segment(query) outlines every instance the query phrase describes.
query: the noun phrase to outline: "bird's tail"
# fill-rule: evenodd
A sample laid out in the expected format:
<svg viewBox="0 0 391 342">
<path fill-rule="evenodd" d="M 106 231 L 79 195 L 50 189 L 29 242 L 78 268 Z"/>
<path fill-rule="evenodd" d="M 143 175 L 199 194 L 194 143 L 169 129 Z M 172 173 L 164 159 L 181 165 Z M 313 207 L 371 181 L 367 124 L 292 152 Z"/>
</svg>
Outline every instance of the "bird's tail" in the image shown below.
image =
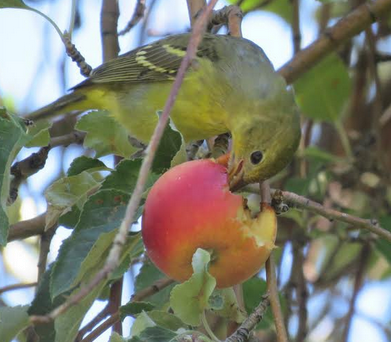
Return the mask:
<svg viewBox="0 0 391 342">
<path fill-rule="evenodd" d="M 25 116 L 25 118 L 34 121 L 51 117 L 74 110 L 83 110 L 89 108 L 84 108 L 84 103 L 88 96 L 80 92 L 75 91 L 62 97 L 48 105 L 41 108 Z"/>
</svg>

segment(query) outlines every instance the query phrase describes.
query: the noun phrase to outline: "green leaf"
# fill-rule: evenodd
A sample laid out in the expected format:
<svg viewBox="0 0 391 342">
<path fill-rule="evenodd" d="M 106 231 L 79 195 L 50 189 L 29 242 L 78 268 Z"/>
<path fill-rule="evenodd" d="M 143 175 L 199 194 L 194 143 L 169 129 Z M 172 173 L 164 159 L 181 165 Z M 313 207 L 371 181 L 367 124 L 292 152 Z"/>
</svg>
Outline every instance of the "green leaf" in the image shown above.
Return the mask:
<svg viewBox="0 0 391 342">
<path fill-rule="evenodd" d="M 165 275 L 159 270 L 148 260 L 142 266 L 139 273 L 136 278 L 135 285 L 135 291 L 136 293 L 152 285 L 157 281 L 165 277 Z M 148 301 L 156 306 L 156 308 L 161 308 L 167 304 L 169 300 L 171 290 L 176 284 L 172 284 L 153 295 L 148 298 Z"/>
<path fill-rule="evenodd" d="M 142 161 L 140 160 L 128 160 L 124 159 L 117 165 L 115 170 L 108 175 L 102 184 L 101 189 L 115 189 L 124 191 L 130 194 L 133 193 L 138 177 Z M 152 186 L 159 176 L 153 173 L 150 173 L 147 180 L 146 189 Z"/>
<path fill-rule="evenodd" d="M 206 251 L 200 248 L 198 248 L 194 255 L 192 260 L 193 274 L 187 281 L 174 287 L 171 293 L 170 299 L 170 303 L 175 315 L 179 317 L 184 323 L 194 326 L 200 325 L 201 321 L 201 315 L 208 306 L 208 301 L 216 285 L 216 281 L 214 277 L 209 274 L 208 270 L 210 259 L 210 254 Z"/>
<path fill-rule="evenodd" d="M 30 325 L 29 318 L 27 312 L 28 306 L 4 307 L 0 307 L 0 334 L 2 342 L 8 342 L 12 341 L 17 334 Z"/>
<path fill-rule="evenodd" d="M 114 119 L 105 111 L 93 111 L 88 114 L 83 116 L 76 125 L 77 130 L 88 132 L 84 140 L 84 146 L 96 150 L 96 157 L 100 157 L 109 154 L 113 154 L 127 158 L 137 151 L 130 143 L 128 139 L 128 131 Z"/>
<path fill-rule="evenodd" d="M 250 315 L 262 300 L 262 296 L 267 293 L 267 286 L 266 281 L 257 277 L 253 277 L 243 283 L 243 290 L 244 302 L 247 313 Z M 257 325 L 257 329 L 266 329 L 270 327 L 274 323 L 272 314 L 270 309 L 268 308 L 261 322 Z"/>
<path fill-rule="evenodd" d="M 153 327 L 157 324 L 149 317 L 147 313 L 143 311 L 138 315 L 131 328 L 131 336 L 139 336 L 143 330 L 144 330 L 149 327 Z"/>
<path fill-rule="evenodd" d="M 173 331 L 177 331 L 178 329 L 186 327 L 186 325 L 176 316 L 175 315 L 165 311 L 157 310 L 153 310 L 149 312 L 148 311 L 148 316 L 159 326 Z"/>
<path fill-rule="evenodd" d="M 66 300 L 66 296 L 59 296 L 56 300 L 52 301 L 49 290 L 50 286 L 50 278 L 52 270 L 52 265 L 50 265 L 49 269 L 45 272 L 40 282 L 34 299 L 28 311 L 28 315 L 43 315 L 47 314 L 55 308 L 60 305 Z M 54 321 L 46 324 L 39 324 L 34 326 L 35 333 L 38 335 L 40 342 L 52 342 L 55 340 L 55 336 Z"/>
<path fill-rule="evenodd" d="M 51 227 L 56 223 L 59 217 L 72 210 L 72 206 L 76 205 L 80 211 L 92 190 L 98 188 L 100 183 L 98 183 L 92 175 L 86 171 L 83 172 L 74 176 L 66 177 L 61 178 L 53 183 L 45 192 L 45 196 L 48 206 L 46 217 L 46 227 Z"/>
<path fill-rule="evenodd" d="M 315 146 L 308 146 L 304 151 L 304 156 L 310 159 L 311 160 L 316 160 L 319 162 L 331 163 L 332 162 L 342 161 L 342 159 L 326 151 L 320 149 L 319 147 Z"/>
<path fill-rule="evenodd" d="M 151 170 L 156 173 L 159 174 L 163 173 L 171 167 L 171 162 L 174 158 L 181 147 L 182 143 L 182 137 L 180 133 L 172 129 L 171 125 L 167 125 L 158 146 Z"/>
<path fill-rule="evenodd" d="M 303 114 L 315 120 L 333 122 L 337 121 L 341 116 L 343 112 L 343 108 L 347 101 L 351 90 L 351 81 L 346 67 L 340 58 L 335 54 L 331 54 L 310 70 L 303 75 L 294 85 L 297 102 Z"/>
<path fill-rule="evenodd" d="M 102 294 L 112 279 L 108 279 L 101 282 L 98 287 L 93 289 L 83 301 L 76 306 L 74 306 L 72 311 L 61 316 L 61 319 L 57 318 L 55 323 L 56 333 L 56 341 L 61 342 L 66 341 L 73 342 L 81 322 L 83 320 L 86 313 L 96 299 L 101 298 Z M 80 267 L 79 272 L 75 280 L 70 286 L 76 288 L 72 293 L 77 293 L 83 285 L 89 283 L 104 266 L 114 238 L 116 231 L 112 231 L 101 235 L 96 243 Z M 135 253 L 141 239 L 140 234 L 138 234 L 128 238 L 121 252 L 120 263 Z M 81 286 L 77 286 L 80 282 Z M 58 298 L 64 297 L 60 295 Z"/>
<path fill-rule="evenodd" d="M 110 171 L 111 169 L 106 166 L 103 162 L 98 159 L 92 158 L 85 156 L 80 156 L 72 161 L 67 173 L 68 176 L 74 176 L 81 173 L 81 172 L 89 170 L 90 172 L 93 171 Z"/>
<path fill-rule="evenodd" d="M 217 308 L 215 307 L 211 309 L 218 315 L 222 317 L 227 318 L 231 321 L 234 321 L 238 323 L 242 323 L 245 319 L 246 315 L 244 311 L 243 313 L 239 307 L 235 293 L 232 287 L 230 288 L 222 289 L 214 291 L 214 294 L 218 294 L 222 299 L 222 308 Z"/>
<path fill-rule="evenodd" d="M 128 339 L 126 339 L 121 336 L 117 333 L 116 332 L 112 332 L 112 334 L 111 334 L 109 342 L 128 342 Z"/>
<path fill-rule="evenodd" d="M 56 337 L 55 342 L 74 342 L 76 336 L 77 336 L 80 325 L 85 316 L 87 312 L 90 308 L 93 303 L 107 284 L 107 280 L 103 280 L 93 288 L 88 294 L 88 295 L 75 305 L 70 308 L 64 313 L 55 319 L 54 325 L 55 324 Z M 71 296 L 78 292 L 81 289 L 77 288 L 69 295 Z"/>
<path fill-rule="evenodd" d="M 312 179 L 307 177 L 307 178 L 292 177 L 287 180 L 287 181 L 285 185 L 285 189 L 288 191 L 300 194 L 304 196 L 308 193 L 309 187 L 312 180 Z"/>
<path fill-rule="evenodd" d="M 148 327 L 142 331 L 139 337 L 139 340 L 143 342 L 170 342 L 174 341 L 173 339 L 178 335 L 176 334 L 170 330 L 157 326 L 153 326 L 155 327 Z M 129 341 L 133 342 L 132 340 Z"/>
<path fill-rule="evenodd" d="M 26 132 L 26 128 L 22 120 L 18 117 L 7 112 L 4 108 L 0 108 L 0 245 L 4 246 L 7 242 L 8 231 L 9 227 L 9 222 L 6 209 L 6 204 L 9 196 L 10 174 L 10 167 L 17 153 L 19 152 L 23 145 L 28 139 Z"/>
<path fill-rule="evenodd" d="M 50 121 L 46 120 L 41 120 L 31 126 L 28 127 L 28 135 L 30 138 L 29 142 L 24 146 L 27 147 L 41 147 L 46 146 L 50 143 L 50 138 L 49 129 L 51 125 Z"/>
<path fill-rule="evenodd" d="M 376 248 L 381 252 L 388 262 L 390 265 L 391 263 L 391 244 L 383 238 L 380 238 L 376 240 Z M 389 231 L 391 231 L 391 216 L 386 216 L 379 219 L 380 226 Z"/>
<path fill-rule="evenodd" d="M 153 310 L 155 306 L 151 303 L 147 302 L 129 302 L 119 308 L 121 320 L 122 320 L 128 316 L 134 316 L 139 314 L 143 311 L 147 312 Z"/>
<path fill-rule="evenodd" d="M 24 4 L 25 3 L 21 0 L 0 0 L 0 8 L 17 8 L 26 9 L 30 9 L 30 7 Z"/>
<path fill-rule="evenodd" d="M 55 297 L 69 289 L 77 275 L 81 264 L 87 256 L 90 251 L 101 234 L 110 232 L 117 229 L 120 225 L 125 213 L 127 203 L 129 199 L 129 195 L 121 191 L 109 190 L 103 190 L 89 197 L 83 208 L 79 221 L 70 237 L 63 242 L 53 272 L 51 287 L 52 297 Z"/>
</svg>

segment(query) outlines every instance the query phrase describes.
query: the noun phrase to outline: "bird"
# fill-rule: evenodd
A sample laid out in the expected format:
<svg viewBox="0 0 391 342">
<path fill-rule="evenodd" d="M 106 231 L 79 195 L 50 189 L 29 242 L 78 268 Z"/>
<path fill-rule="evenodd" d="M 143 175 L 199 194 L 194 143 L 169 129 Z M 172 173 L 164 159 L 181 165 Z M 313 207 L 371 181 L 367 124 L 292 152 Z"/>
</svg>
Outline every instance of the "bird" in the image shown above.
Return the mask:
<svg viewBox="0 0 391 342">
<path fill-rule="evenodd" d="M 229 132 L 232 138 L 232 145 L 228 165 L 230 185 L 233 189 L 241 187 L 246 184 L 264 181 L 281 171 L 291 160 L 298 146 L 301 134 L 299 110 L 295 102 L 293 90 L 274 69 L 272 64 L 262 49 L 250 40 L 233 36 L 205 33 L 199 46 L 196 55 L 186 73 L 170 115 L 173 124 L 182 135 L 185 142 L 205 139 Z M 104 63 L 93 70 L 88 78 L 72 88 L 70 93 L 28 115 L 29 119 L 36 120 L 76 110 L 83 111 L 104 109 L 126 128 L 131 136 L 147 145 L 159 119 L 158 114 L 163 108 L 182 60 L 185 55 L 190 35 L 186 33 L 170 36 L 130 51 Z"/>
</svg>

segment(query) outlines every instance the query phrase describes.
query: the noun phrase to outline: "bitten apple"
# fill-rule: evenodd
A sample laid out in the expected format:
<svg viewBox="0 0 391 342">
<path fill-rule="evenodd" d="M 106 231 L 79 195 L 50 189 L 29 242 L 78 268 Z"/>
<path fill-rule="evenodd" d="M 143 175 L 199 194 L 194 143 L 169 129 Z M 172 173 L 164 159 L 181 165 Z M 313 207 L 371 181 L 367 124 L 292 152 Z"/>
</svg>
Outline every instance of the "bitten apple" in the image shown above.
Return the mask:
<svg viewBox="0 0 391 342">
<path fill-rule="evenodd" d="M 246 207 L 244 199 L 239 195 L 229 192 L 227 171 L 226 167 L 211 159 L 187 162 L 176 166 L 161 176 L 151 189 L 146 200 L 142 223 L 142 234 L 147 253 L 154 264 L 169 277 L 182 282 L 192 275 L 191 260 L 197 248 L 202 248 L 211 252 L 211 260 L 209 272 L 215 277 L 219 288 L 229 287 L 243 282 L 258 272 L 265 262 L 274 246 L 277 225 L 274 210 L 268 206 L 263 206 L 262 211 L 253 219 L 250 212 Z"/>
</svg>

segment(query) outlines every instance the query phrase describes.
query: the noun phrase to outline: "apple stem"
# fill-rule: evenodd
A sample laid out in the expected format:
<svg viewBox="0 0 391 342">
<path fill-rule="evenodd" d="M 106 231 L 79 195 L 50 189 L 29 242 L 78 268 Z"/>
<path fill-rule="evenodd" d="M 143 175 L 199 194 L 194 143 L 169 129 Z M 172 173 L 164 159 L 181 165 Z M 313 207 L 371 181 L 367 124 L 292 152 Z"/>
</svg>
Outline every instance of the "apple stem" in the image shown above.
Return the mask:
<svg viewBox="0 0 391 342">
<path fill-rule="evenodd" d="M 211 339 L 215 342 L 221 342 L 216 336 L 211 329 L 208 322 L 205 313 L 205 309 L 202 313 L 201 318 L 202 323 L 207 333 Z"/>
</svg>

